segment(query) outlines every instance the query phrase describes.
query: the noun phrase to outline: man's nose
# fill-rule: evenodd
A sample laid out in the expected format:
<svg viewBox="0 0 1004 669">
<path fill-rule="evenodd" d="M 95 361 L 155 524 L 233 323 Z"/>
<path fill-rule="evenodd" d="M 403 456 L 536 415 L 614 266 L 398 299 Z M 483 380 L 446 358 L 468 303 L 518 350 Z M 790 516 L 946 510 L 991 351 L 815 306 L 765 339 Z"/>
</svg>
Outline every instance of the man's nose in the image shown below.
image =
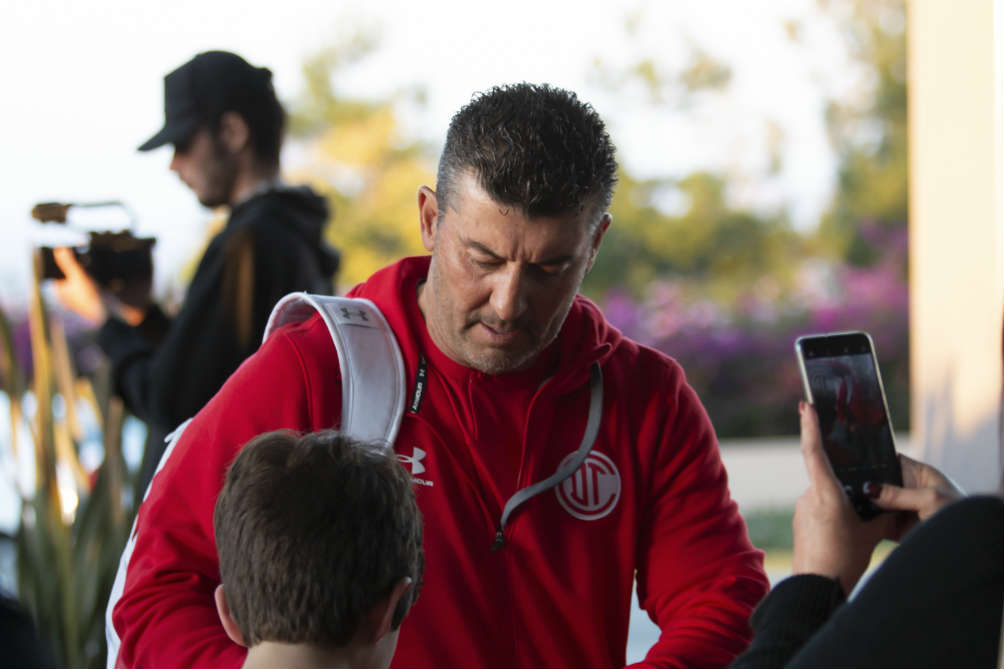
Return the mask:
<svg viewBox="0 0 1004 669">
<path fill-rule="evenodd" d="M 180 174 L 180 165 L 182 161 L 182 157 L 180 152 L 176 149 L 172 153 L 172 158 L 169 165 L 169 169 L 174 172 Z"/>
<path fill-rule="evenodd" d="M 490 301 L 491 306 L 499 320 L 508 323 L 518 320 L 523 314 L 527 307 L 527 278 L 524 270 L 516 266 L 512 266 L 497 274 Z"/>
</svg>

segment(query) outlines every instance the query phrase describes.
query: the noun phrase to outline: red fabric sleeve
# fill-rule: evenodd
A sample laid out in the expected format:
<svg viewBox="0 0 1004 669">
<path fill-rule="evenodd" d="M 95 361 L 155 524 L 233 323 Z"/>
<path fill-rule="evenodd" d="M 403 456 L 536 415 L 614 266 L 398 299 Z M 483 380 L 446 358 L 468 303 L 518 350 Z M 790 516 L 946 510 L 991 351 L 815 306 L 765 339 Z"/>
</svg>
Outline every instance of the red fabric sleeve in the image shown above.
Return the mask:
<svg viewBox="0 0 1004 669">
<path fill-rule="evenodd" d="M 702 405 L 677 368 L 676 392 L 661 396 L 673 403 L 659 439 L 660 449 L 651 479 L 651 505 L 642 526 L 646 529 L 639 542 L 638 585 L 639 602 L 662 631 L 658 642 L 652 647 L 639 667 L 725 666 L 748 646 L 753 634 L 748 621 L 753 609 L 770 588 L 763 567 L 763 553 L 751 545 L 744 522 L 730 497 L 714 431 Z"/>
<path fill-rule="evenodd" d="M 332 425 L 340 405 L 340 383 L 334 350 L 324 324 L 316 317 L 304 324 L 294 325 L 275 334 L 229 378 L 216 396 L 194 417 L 159 473 L 154 477 L 148 496 L 139 509 L 135 547 L 127 571 L 124 593 L 113 610 L 113 623 L 121 642 L 116 666 L 239 667 L 245 659 L 245 649 L 232 643 L 224 632 L 215 609 L 213 591 L 220 581 L 212 518 L 215 504 L 227 467 L 243 444 L 259 433 L 285 428 L 303 431 Z M 315 351 L 330 350 L 327 370 L 316 360 L 305 361 L 303 352 L 313 340 Z"/>
</svg>

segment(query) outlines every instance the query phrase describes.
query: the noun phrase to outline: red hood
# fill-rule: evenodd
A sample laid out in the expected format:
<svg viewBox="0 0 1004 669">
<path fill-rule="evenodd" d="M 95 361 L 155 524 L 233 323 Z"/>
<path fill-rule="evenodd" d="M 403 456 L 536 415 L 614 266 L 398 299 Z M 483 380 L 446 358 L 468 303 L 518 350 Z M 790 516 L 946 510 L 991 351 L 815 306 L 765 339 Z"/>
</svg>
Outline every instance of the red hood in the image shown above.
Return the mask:
<svg viewBox="0 0 1004 669">
<path fill-rule="evenodd" d="M 599 309 L 592 301 L 581 295 L 577 295 L 557 339 L 552 345 L 558 352 L 558 369 L 555 374 L 554 388 L 561 393 L 580 385 L 588 379 L 588 369 L 592 362 L 603 363 L 623 341 L 622 333 L 606 321 Z M 417 306 L 417 286 L 427 277 L 431 255 L 405 258 L 376 272 L 365 282 L 356 286 L 348 293 L 348 297 L 364 297 L 373 301 L 381 309 L 395 333 L 412 331 L 411 323 L 424 322 Z M 406 341 L 399 341 L 409 377 L 415 375 L 419 353 L 419 338 L 410 338 Z"/>
</svg>

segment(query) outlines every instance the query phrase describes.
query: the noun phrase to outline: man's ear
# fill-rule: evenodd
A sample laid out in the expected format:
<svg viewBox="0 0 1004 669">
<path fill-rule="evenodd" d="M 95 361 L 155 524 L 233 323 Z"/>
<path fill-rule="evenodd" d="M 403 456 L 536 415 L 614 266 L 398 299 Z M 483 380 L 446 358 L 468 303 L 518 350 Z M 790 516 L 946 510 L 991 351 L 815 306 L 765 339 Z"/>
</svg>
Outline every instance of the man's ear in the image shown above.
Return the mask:
<svg viewBox="0 0 1004 669">
<path fill-rule="evenodd" d="M 232 111 L 227 111 L 222 114 L 220 119 L 218 136 L 225 147 L 232 154 L 238 153 L 248 145 L 250 132 L 249 127 L 245 119 L 237 113 Z"/>
<path fill-rule="evenodd" d="M 602 242 L 604 236 L 612 221 L 612 215 L 608 212 L 603 214 L 601 220 L 593 233 L 593 238 L 591 241 L 591 246 L 590 255 L 586 269 L 587 274 L 591 270 Z"/>
<path fill-rule="evenodd" d="M 429 252 L 433 252 L 435 245 L 435 236 L 439 215 L 439 207 L 436 192 L 424 185 L 419 188 L 417 196 L 420 220 L 420 226 L 422 242 L 425 249 Z"/>
<path fill-rule="evenodd" d="M 392 631 L 393 618 L 399 602 L 404 595 L 412 586 L 413 582 L 410 577 L 404 577 L 395 583 L 394 587 L 388 596 L 377 604 L 369 614 L 368 620 L 370 624 L 369 631 L 369 642 L 374 644 Z"/>
<path fill-rule="evenodd" d="M 235 643 L 241 646 L 246 646 L 241 632 L 236 622 L 232 617 L 224 595 L 224 587 L 221 583 L 214 591 L 214 598 L 218 614 L 223 627 L 228 637 Z"/>
</svg>

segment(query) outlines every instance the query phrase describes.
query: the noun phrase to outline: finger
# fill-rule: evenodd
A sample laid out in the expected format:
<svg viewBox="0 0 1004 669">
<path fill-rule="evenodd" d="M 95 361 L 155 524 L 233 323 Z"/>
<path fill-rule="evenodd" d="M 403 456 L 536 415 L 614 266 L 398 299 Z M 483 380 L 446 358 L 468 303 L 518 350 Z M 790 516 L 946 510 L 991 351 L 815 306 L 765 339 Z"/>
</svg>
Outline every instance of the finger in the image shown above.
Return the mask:
<svg viewBox="0 0 1004 669">
<path fill-rule="evenodd" d="M 74 275 L 82 273 L 82 269 L 79 264 L 73 251 L 68 247 L 53 247 L 53 257 L 55 262 L 66 278 L 69 278 Z"/>
<path fill-rule="evenodd" d="M 869 483 L 867 492 L 874 503 L 881 508 L 888 510 L 894 510 L 917 511 L 929 502 L 929 489 L 922 489 L 898 486 L 888 483 Z M 873 491 L 878 488 L 877 494 Z"/>
<path fill-rule="evenodd" d="M 911 511 L 916 512 L 920 519 L 924 520 L 934 513 L 950 500 L 949 496 L 943 493 L 940 489 L 928 487 L 924 488 L 906 488 L 887 483 L 883 483 L 877 496 L 873 498 L 874 503 L 881 508 L 888 510 Z"/>
<path fill-rule="evenodd" d="M 903 478 L 903 486 L 909 488 L 940 488 L 948 497 L 955 496 L 961 497 L 965 494 L 961 487 L 945 474 L 931 465 L 911 458 L 901 453 L 899 456 Z"/>
<path fill-rule="evenodd" d="M 820 489 L 836 489 L 842 492 L 842 488 L 823 449 L 822 440 L 818 419 L 815 409 L 810 405 L 803 401 L 799 405 L 801 429 L 801 448 L 811 485 Z"/>
</svg>

